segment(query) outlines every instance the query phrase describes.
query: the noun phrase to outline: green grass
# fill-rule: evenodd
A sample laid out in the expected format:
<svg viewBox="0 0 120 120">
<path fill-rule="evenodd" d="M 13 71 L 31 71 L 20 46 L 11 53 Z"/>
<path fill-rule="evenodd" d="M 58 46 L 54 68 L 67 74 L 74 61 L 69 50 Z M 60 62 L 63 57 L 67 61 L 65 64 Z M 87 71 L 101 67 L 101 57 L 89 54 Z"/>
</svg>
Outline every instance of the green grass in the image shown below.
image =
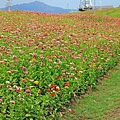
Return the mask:
<svg viewBox="0 0 120 120">
<path fill-rule="evenodd" d="M 120 85 L 120 64 L 112 70 L 109 71 L 107 77 L 102 80 L 103 81 L 99 80 L 101 83 L 102 84 L 98 83 L 100 84 L 96 86 L 96 90 L 92 91 L 91 89 L 86 95 L 85 93 L 84 98 L 80 99 L 77 98 L 76 100 L 76 104 L 72 105 L 67 112 L 67 114 L 61 120 L 96 120 L 103 120 L 105 119 L 110 120 L 114 120 L 116 118 L 118 120 L 120 120 Z M 103 76 L 105 77 L 107 76 Z M 116 110 L 117 108 L 117 112 Z M 69 111 L 71 112 L 68 112 Z"/>
<path fill-rule="evenodd" d="M 120 8 L 111 8 L 113 9 L 100 10 L 97 11 L 97 14 L 99 14 L 107 16 L 116 17 L 120 18 Z"/>
<path fill-rule="evenodd" d="M 111 9 L 100 10 L 96 10 L 96 15 L 99 15 L 97 14 L 101 15 L 115 17 L 120 18 L 120 8 L 109 8 Z M 80 12 L 81 15 L 81 13 L 84 14 L 94 14 L 94 10 L 92 10 L 90 11 Z"/>
</svg>

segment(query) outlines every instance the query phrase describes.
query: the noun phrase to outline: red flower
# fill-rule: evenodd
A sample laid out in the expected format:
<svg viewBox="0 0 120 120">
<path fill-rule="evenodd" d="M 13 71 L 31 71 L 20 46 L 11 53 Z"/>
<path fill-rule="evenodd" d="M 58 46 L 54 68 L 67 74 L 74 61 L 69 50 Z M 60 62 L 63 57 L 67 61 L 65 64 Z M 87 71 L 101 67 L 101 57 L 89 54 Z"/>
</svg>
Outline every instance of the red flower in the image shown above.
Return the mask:
<svg viewBox="0 0 120 120">
<path fill-rule="evenodd" d="M 60 88 L 57 86 L 56 85 L 55 91 L 59 91 Z"/>
<path fill-rule="evenodd" d="M 60 76 L 56 76 L 57 79 L 60 79 Z"/>
<path fill-rule="evenodd" d="M 20 92 L 20 88 L 18 88 L 17 87 L 16 92 Z"/>
<path fill-rule="evenodd" d="M 56 87 L 56 85 L 55 84 L 51 84 L 51 86 L 54 90 Z"/>
<path fill-rule="evenodd" d="M 64 85 L 65 88 L 69 88 L 68 87 L 70 83 L 68 82 L 67 81 Z"/>
<path fill-rule="evenodd" d="M 55 95 L 53 91 L 51 94 L 51 97 L 54 97 Z"/>
<path fill-rule="evenodd" d="M 114 54 L 111 54 L 112 57 L 114 57 Z"/>
<path fill-rule="evenodd" d="M 51 90 L 49 89 L 47 89 L 47 92 L 51 92 Z"/>
</svg>

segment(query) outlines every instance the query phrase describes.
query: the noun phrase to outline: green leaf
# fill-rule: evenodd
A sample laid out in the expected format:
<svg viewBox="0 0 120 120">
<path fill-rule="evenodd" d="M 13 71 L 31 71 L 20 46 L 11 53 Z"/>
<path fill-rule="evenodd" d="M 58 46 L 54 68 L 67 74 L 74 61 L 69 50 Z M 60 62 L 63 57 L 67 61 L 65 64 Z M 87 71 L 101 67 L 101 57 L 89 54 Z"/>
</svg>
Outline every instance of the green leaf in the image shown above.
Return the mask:
<svg viewBox="0 0 120 120">
<path fill-rule="evenodd" d="M 28 117 L 32 116 L 29 114 L 24 115 L 27 117 Z"/>
</svg>

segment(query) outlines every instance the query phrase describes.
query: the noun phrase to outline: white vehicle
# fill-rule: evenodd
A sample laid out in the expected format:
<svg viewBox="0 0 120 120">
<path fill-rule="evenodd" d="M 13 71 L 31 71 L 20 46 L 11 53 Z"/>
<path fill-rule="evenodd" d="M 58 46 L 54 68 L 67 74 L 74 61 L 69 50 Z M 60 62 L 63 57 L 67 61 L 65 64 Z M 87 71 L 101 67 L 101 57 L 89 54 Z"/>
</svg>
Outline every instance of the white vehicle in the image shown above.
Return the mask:
<svg viewBox="0 0 120 120">
<path fill-rule="evenodd" d="M 78 8 L 79 12 L 80 11 L 90 10 L 94 8 L 93 7 L 91 1 L 92 0 L 84 0 L 82 1 L 80 0 L 80 4 Z"/>
</svg>

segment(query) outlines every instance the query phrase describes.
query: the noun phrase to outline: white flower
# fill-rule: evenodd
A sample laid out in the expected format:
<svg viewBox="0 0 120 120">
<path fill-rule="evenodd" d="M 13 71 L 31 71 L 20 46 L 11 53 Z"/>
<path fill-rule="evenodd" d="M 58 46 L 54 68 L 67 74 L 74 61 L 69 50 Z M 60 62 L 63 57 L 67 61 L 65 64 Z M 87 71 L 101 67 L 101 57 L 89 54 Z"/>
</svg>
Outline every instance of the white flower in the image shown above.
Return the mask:
<svg viewBox="0 0 120 120">
<path fill-rule="evenodd" d="M 8 81 L 6 81 L 6 84 L 10 84 L 10 82 Z"/>
</svg>

